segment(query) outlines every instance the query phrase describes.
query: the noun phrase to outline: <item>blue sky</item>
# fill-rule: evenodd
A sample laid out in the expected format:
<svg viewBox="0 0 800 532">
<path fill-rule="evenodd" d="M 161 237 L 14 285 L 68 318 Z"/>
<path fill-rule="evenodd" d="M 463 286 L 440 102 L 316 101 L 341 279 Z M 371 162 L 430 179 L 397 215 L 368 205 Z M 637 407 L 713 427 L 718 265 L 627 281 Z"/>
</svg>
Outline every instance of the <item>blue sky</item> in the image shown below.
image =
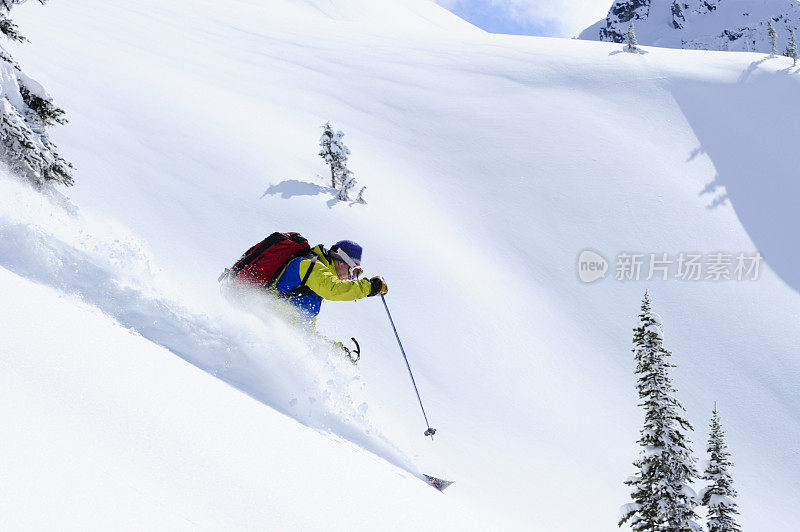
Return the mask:
<svg viewBox="0 0 800 532">
<path fill-rule="evenodd" d="M 584 28 L 604 17 L 614 0 L 433 0 L 437 3 L 475 25 L 489 32 L 556 37 L 574 37 Z"/>
</svg>

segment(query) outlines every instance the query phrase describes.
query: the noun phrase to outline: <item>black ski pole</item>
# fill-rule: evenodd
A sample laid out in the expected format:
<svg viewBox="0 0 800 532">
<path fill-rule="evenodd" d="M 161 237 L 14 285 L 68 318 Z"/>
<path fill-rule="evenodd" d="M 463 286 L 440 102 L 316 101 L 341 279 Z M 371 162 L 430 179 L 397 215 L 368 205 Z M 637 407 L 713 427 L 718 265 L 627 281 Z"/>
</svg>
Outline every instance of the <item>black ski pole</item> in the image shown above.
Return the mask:
<svg viewBox="0 0 800 532">
<path fill-rule="evenodd" d="M 383 294 L 380 294 L 395 335 L 402 354 L 408 369 L 409 374 L 417 396 L 424 418 L 426 423 L 427 429 L 424 434 L 426 436 L 430 436 L 433 441 L 433 436 L 436 432 L 436 429 L 430 427 L 420 396 L 416 383 L 403 347 L 386 302 Z"/>
</svg>

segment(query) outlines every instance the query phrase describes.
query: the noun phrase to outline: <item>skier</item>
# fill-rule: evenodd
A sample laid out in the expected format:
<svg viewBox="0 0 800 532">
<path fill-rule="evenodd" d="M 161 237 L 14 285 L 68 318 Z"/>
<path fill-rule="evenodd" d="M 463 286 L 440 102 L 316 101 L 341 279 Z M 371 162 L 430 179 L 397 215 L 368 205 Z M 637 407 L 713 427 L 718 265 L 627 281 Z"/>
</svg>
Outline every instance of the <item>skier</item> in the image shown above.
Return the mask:
<svg viewBox="0 0 800 532">
<path fill-rule="evenodd" d="M 306 322 L 313 322 L 320 311 L 323 299 L 335 301 L 350 301 L 387 293 L 388 286 L 382 277 L 376 276 L 369 279 L 358 279 L 363 271 L 361 267 L 362 247 L 351 240 L 341 240 L 327 250 L 320 244 L 312 249 L 314 256 L 294 258 L 279 274 L 275 282 L 275 290 L 298 308 Z"/>
<path fill-rule="evenodd" d="M 230 269 L 226 269 L 220 277 L 225 293 L 231 288 L 243 288 L 252 287 L 266 289 L 287 300 L 297 309 L 301 319 L 307 326 L 313 327 L 316 317 L 320 312 L 323 299 L 338 301 L 349 301 L 388 293 L 388 287 L 383 278 L 378 276 L 367 279 L 358 279 L 363 271 L 361 267 L 362 247 L 351 240 L 342 240 L 327 249 L 321 244 L 311 248 L 305 238 L 296 233 L 274 233 L 261 242 L 251 247 Z M 352 351 L 339 342 L 331 342 L 334 346 L 343 350 L 352 361 L 356 361 L 361 353 L 357 343 L 356 349 Z"/>
</svg>

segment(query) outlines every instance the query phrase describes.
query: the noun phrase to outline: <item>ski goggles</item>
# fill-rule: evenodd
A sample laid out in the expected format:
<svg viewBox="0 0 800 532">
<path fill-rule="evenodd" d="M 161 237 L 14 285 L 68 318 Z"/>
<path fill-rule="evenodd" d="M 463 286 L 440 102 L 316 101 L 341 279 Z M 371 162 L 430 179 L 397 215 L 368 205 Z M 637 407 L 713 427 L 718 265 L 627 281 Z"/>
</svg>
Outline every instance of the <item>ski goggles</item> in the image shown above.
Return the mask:
<svg viewBox="0 0 800 532">
<path fill-rule="evenodd" d="M 348 271 L 350 278 L 357 279 L 363 273 L 363 269 L 360 264 L 358 260 L 352 258 L 348 255 L 341 248 L 337 248 L 333 251 L 334 255 L 348 266 Z"/>
</svg>

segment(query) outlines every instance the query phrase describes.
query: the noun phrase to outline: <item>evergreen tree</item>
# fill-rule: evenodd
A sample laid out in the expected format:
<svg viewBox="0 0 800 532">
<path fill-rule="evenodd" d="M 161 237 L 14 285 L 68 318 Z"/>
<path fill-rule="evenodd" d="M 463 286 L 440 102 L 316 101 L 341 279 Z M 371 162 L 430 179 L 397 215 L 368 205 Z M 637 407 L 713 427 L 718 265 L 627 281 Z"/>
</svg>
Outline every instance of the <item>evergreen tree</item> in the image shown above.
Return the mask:
<svg viewBox="0 0 800 532">
<path fill-rule="evenodd" d="M 345 133 L 339 131 L 335 131 L 329 122 L 323 126 L 323 132 L 319 144 L 321 148 L 319 154 L 331 167 L 331 188 L 338 189 L 337 198 L 342 201 L 350 201 L 350 193 L 357 185 L 357 180 L 351 170 L 347 167 L 348 157 L 352 151 L 341 141 Z M 366 203 L 363 198 L 363 186 L 355 202 Z"/>
<path fill-rule="evenodd" d="M 52 98 L 40 84 L 23 73 L 20 67 L 6 50 L 0 47 L 0 154 L 13 170 L 41 186 L 48 181 L 55 181 L 70 186 L 73 181 L 71 174 L 72 165 L 59 154 L 55 145 L 50 141 L 46 131 L 46 127 L 65 123 L 64 111 L 56 105 Z M 11 9 L 26 0 L 0 0 L 0 33 L 10 40 L 20 42 L 26 41 L 9 16 Z M 37 0 L 43 5 L 47 0 Z"/>
<path fill-rule="evenodd" d="M 625 51 L 630 52 L 638 52 L 638 43 L 636 38 L 634 24 L 633 20 L 631 20 L 628 32 L 627 33 L 627 43 L 625 47 Z"/>
<path fill-rule="evenodd" d="M 363 196 L 366 189 L 366 187 L 362 186 L 357 196 L 355 201 L 358 203 L 366 204 L 366 201 Z"/>
<path fill-rule="evenodd" d="M 733 481 L 728 471 L 732 465 L 725 441 L 725 435 L 715 403 L 710 426 L 710 433 L 707 450 L 710 455 L 710 460 L 702 478 L 710 483 L 700 493 L 702 504 L 708 508 L 708 516 L 707 520 L 708 532 L 742 532 L 735 520 L 734 516 L 739 513 L 736 504 L 733 499 L 737 494 L 732 485 Z"/>
<path fill-rule="evenodd" d="M 352 171 L 346 168 L 342 171 L 341 180 L 341 185 L 338 192 L 338 198 L 342 201 L 350 201 L 349 192 L 357 185 L 357 181 Z"/>
<path fill-rule="evenodd" d="M 770 39 L 771 45 L 771 57 L 774 57 L 777 53 L 777 33 L 774 26 L 772 19 L 769 19 L 768 24 L 768 34 Z"/>
<path fill-rule="evenodd" d="M 321 148 L 319 155 L 329 164 L 331 172 L 331 188 L 335 188 L 343 183 L 349 171 L 347 168 L 348 157 L 351 153 L 348 147 L 342 141 L 344 134 L 342 131 L 334 131 L 330 123 L 328 121 L 323 127 L 323 133 L 320 139 L 319 144 Z"/>
<path fill-rule="evenodd" d="M 793 59 L 793 65 L 796 66 L 798 58 L 798 49 L 796 39 L 795 31 L 793 28 L 791 31 L 789 43 L 784 53 L 784 55 Z"/>
<path fill-rule="evenodd" d="M 695 520 L 696 495 L 689 484 L 697 475 L 686 432 L 692 428 L 682 414 L 684 407 L 673 395 L 676 391 L 673 387 L 668 372 L 674 365 L 666 361 L 672 354 L 663 347 L 663 328 L 660 317 L 651 311 L 650 295 L 646 291 L 641 307 L 640 326 L 634 329 L 633 350 L 637 364 L 636 372 L 639 376 L 637 384 L 638 394 L 645 412 L 645 420 L 639 441 L 641 448 L 639 458 L 633 463 L 638 472 L 624 483 L 632 487 L 631 497 L 634 501 L 621 507 L 619 526 L 629 521 L 633 531 L 652 532 L 667 530 L 671 532 L 696 532 L 702 530 Z"/>
<path fill-rule="evenodd" d="M 11 9 L 15 5 L 24 3 L 27 0 L 0 0 L 0 31 L 8 38 L 13 41 L 22 42 L 26 40 L 19 32 L 16 24 L 8 16 Z M 37 0 L 43 5 L 47 0 Z"/>
</svg>

